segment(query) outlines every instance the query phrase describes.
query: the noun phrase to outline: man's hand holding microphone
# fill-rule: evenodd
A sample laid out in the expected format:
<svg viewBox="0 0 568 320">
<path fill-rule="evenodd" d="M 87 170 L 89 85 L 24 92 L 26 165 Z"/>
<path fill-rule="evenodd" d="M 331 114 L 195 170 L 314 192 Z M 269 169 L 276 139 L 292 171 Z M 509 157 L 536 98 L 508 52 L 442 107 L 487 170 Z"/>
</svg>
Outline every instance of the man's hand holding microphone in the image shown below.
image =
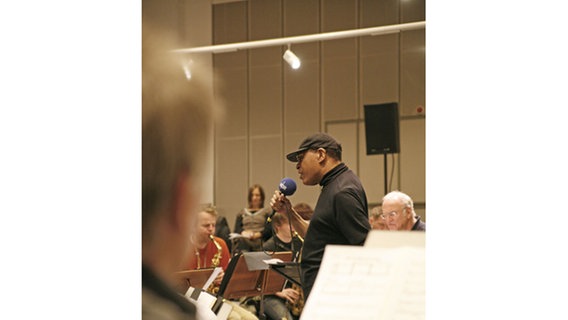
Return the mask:
<svg viewBox="0 0 568 320">
<path fill-rule="evenodd" d="M 281 180 L 279 186 L 279 190 L 276 190 L 270 201 L 270 204 L 273 210 L 270 216 L 271 218 L 276 212 L 287 216 L 297 232 L 303 237 L 304 236 L 308 226 L 308 222 L 302 219 L 300 215 L 293 209 L 290 200 L 286 197 L 293 194 L 296 190 L 296 183 L 291 178 L 285 178 Z"/>
</svg>

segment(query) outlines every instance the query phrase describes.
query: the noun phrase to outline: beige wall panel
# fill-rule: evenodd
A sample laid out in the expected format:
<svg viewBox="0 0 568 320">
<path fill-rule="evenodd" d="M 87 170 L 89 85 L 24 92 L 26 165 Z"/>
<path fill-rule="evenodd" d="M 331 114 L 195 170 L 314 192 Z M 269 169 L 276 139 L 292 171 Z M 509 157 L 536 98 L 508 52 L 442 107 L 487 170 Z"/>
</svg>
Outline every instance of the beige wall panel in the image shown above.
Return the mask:
<svg viewBox="0 0 568 320">
<path fill-rule="evenodd" d="M 384 182 L 383 165 L 383 155 L 366 155 L 366 152 L 364 142 L 364 132 L 360 133 L 360 134 L 363 139 L 362 147 L 359 151 L 360 161 L 360 178 L 367 194 L 369 204 L 381 202 L 380 201 L 384 194 L 383 189 Z"/>
<path fill-rule="evenodd" d="M 247 8 L 247 2 L 237 2 L 215 5 L 213 7 L 213 44 L 223 44 L 235 42 L 247 41 L 248 32 L 247 27 L 247 21 L 248 17 Z"/>
<path fill-rule="evenodd" d="M 249 50 L 250 64 L 251 68 L 262 68 L 269 67 L 273 68 L 276 67 L 278 68 L 272 71 L 275 73 L 280 73 L 280 68 L 282 65 L 282 55 L 284 51 L 284 47 L 281 48 L 277 46 L 270 46 L 272 47 L 257 48 Z"/>
<path fill-rule="evenodd" d="M 398 35 L 386 35 L 378 37 L 365 37 L 361 38 L 360 54 L 361 72 L 361 94 L 360 115 L 364 116 L 364 104 L 372 104 L 394 102 L 399 102 L 399 77 L 398 42 Z"/>
<path fill-rule="evenodd" d="M 366 189 L 368 200 L 370 204 L 373 203 L 375 204 L 381 202 L 382 198 L 385 194 L 384 155 L 366 155 L 366 148 L 365 125 L 364 121 L 359 121 L 359 151 L 360 177 L 363 184 Z M 399 154 L 387 154 L 387 189 L 392 190 L 398 188 L 398 160 Z M 394 174 L 393 171 L 393 165 L 394 167 Z"/>
<path fill-rule="evenodd" d="M 250 23 L 249 40 L 257 40 L 273 38 L 281 36 L 282 19 L 281 4 L 281 0 L 249 0 L 250 6 Z"/>
<path fill-rule="evenodd" d="M 357 87 L 358 73 L 357 50 L 357 39 L 351 38 L 327 41 L 322 42 L 322 95 L 323 117 L 322 121 L 327 121 L 353 119 L 357 118 L 358 108 L 358 92 Z M 357 27 L 357 1 L 331 0 L 322 0 L 321 26 L 321 32 L 325 32 L 345 30 L 349 30 Z"/>
<path fill-rule="evenodd" d="M 321 32 L 325 32 L 347 30 L 353 29 L 357 27 L 358 5 L 358 1 L 332 0 L 321 0 L 321 14 L 322 18 L 321 19 L 322 25 Z"/>
<path fill-rule="evenodd" d="M 360 27 L 363 28 L 386 25 L 398 24 L 399 0 L 383 0 L 379 1 L 375 0 L 360 0 Z"/>
<path fill-rule="evenodd" d="M 425 6 L 425 0 L 414 0 L 410 1 L 400 1 L 402 15 L 401 13 L 401 23 L 405 23 L 419 21 L 426 21 Z"/>
<path fill-rule="evenodd" d="M 425 174 L 426 170 L 425 165 L 425 118 L 417 119 L 406 119 L 400 122 L 400 128 L 401 148 L 400 153 L 401 179 L 400 190 L 410 195 L 415 202 L 425 202 Z"/>
<path fill-rule="evenodd" d="M 357 133 L 357 124 L 354 120 L 354 122 L 336 123 L 328 123 L 327 128 L 327 132 L 337 140 L 342 146 L 342 161 L 352 170 L 358 175 L 358 164 Z"/>
<path fill-rule="evenodd" d="M 220 214 L 226 216 L 232 231 L 236 214 L 239 210 L 247 205 L 247 199 L 248 184 L 247 169 L 248 165 L 247 161 L 247 140 L 243 137 L 240 138 L 233 138 L 217 139 L 216 152 L 217 160 L 215 182 L 215 202 Z"/>
<path fill-rule="evenodd" d="M 294 44 L 291 49 L 301 59 L 302 65 L 300 69 L 295 70 L 283 61 L 284 83 L 284 137 L 286 145 L 283 156 L 290 150 L 297 147 L 304 138 L 312 133 L 320 131 L 320 56 L 319 42 Z M 319 33 L 319 0 L 284 0 L 284 36 L 292 36 Z M 295 169 L 289 169 L 285 165 L 285 172 L 295 174 Z"/>
<path fill-rule="evenodd" d="M 185 22 L 186 28 L 182 29 L 184 40 L 184 46 L 204 46 L 212 44 L 212 8 L 210 0 L 185 0 L 185 15 L 187 18 Z"/>
<path fill-rule="evenodd" d="M 319 33 L 319 0 L 284 0 L 284 36 L 292 36 Z"/>
<path fill-rule="evenodd" d="M 237 52 L 219 53 L 213 55 L 214 59 L 214 64 L 215 68 L 222 69 L 248 70 L 247 69 L 248 54 L 247 51 L 235 51 Z"/>
<path fill-rule="evenodd" d="M 425 107 L 425 34 L 424 30 L 414 30 L 401 33 L 401 85 L 400 114 L 401 116 L 418 114 L 417 109 L 420 106 Z"/>
<path fill-rule="evenodd" d="M 281 73 L 282 69 L 279 47 L 269 47 L 267 48 L 255 49 L 250 51 L 250 65 L 249 110 L 250 128 L 249 132 L 252 137 L 258 135 L 276 135 L 280 136 L 282 132 L 282 111 L 282 77 Z"/>
<path fill-rule="evenodd" d="M 320 130 L 320 114 L 319 91 L 320 87 L 319 76 L 319 64 L 317 59 L 308 60 L 303 58 L 306 52 L 305 48 L 309 47 L 310 51 L 317 51 L 318 44 L 310 44 L 295 47 L 294 52 L 301 58 L 302 62 L 301 68 L 294 70 L 284 63 L 284 123 L 285 133 L 289 132 L 302 133 L 303 136 L 307 136 L 311 132 L 316 132 Z"/>
<path fill-rule="evenodd" d="M 266 198 L 265 205 L 269 206 L 269 201 L 274 191 L 278 189 L 278 184 L 283 177 L 280 169 L 284 160 L 284 158 L 280 156 L 281 148 L 281 140 L 280 136 L 265 136 L 263 137 L 252 137 L 250 143 L 251 154 L 250 179 L 249 178 L 250 184 L 259 183 L 264 189 Z"/>
<path fill-rule="evenodd" d="M 177 33 L 181 17 L 178 13 L 180 7 L 177 1 L 145 0 L 142 3 L 142 13 L 146 22 L 150 22 L 154 26 L 168 30 L 173 31 Z"/>
<path fill-rule="evenodd" d="M 151 0 L 144 0 L 142 3 L 143 14 L 146 20 L 159 27 L 175 32 L 178 41 L 178 45 L 182 47 L 207 45 L 211 44 L 211 21 L 212 17 L 211 12 L 211 4 L 209 0 L 193 0 L 173 1 Z"/>
<path fill-rule="evenodd" d="M 247 125 L 248 121 L 247 116 L 247 75 L 246 64 L 236 67 L 225 60 L 238 61 L 243 61 L 245 57 L 243 53 L 239 53 L 241 59 L 235 59 L 236 52 L 229 54 L 221 54 L 215 55 L 214 60 L 215 65 L 216 77 L 220 81 L 216 81 L 216 94 L 222 98 L 226 108 L 224 121 L 222 125 L 218 128 L 217 133 L 219 138 L 225 137 L 246 136 L 248 130 Z M 223 67 L 228 64 L 232 67 Z"/>
<path fill-rule="evenodd" d="M 344 120 L 357 118 L 358 108 L 358 96 L 357 83 L 358 72 L 357 49 L 357 43 L 356 39 L 343 39 L 339 40 L 327 41 L 322 44 L 322 100 L 324 121 Z"/>
<path fill-rule="evenodd" d="M 313 64 L 319 67 L 320 53 L 320 48 L 319 43 L 315 42 L 310 43 L 303 43 L 291 45 L 291 49 L 298 57 L 301 61 L 301 67 L 295 70 L 290 67 L 282 58 L 283 55 L 287 47 L 285 46 L 282 47 L 282 51 L 280 57 L 282 61 L 283 66 L 288 70 L 292 70 L 293 73 L 299 74 L 306 64 Z"/>
<path fill-rule="evenodd" d="M 359 122 L 360 128 L 359 134 L 360 138 L 359 159 L 360 166 L 359 175 L 367 194 L 369 204 L 381 202 L 380 201 L 384 193 L 383 189 L 384 181 L 383 155 L 366 155 L 366 147 L 365 130 L 364 122 Z"/>
</svg>

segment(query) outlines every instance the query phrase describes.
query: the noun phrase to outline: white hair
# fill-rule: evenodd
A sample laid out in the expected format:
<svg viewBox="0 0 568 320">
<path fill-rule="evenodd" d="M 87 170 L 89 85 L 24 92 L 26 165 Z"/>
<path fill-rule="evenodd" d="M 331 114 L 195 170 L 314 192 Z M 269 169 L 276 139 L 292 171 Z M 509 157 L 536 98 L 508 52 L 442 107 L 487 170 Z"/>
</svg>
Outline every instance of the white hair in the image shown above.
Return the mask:
<svg viewBox="0 0 568 320">
<path fill-rule="evenodd" d="M 413 203 L 413 201 L 410 196 L 404 193 L 397 190 L 390 192 L 383 197 L 383 203 L 387 200 L 397 201 L 404 205 L 406 209 L 407 208 L 411 208 L 410 209 L 414 216 L 415 215 Z"/>
</svg>

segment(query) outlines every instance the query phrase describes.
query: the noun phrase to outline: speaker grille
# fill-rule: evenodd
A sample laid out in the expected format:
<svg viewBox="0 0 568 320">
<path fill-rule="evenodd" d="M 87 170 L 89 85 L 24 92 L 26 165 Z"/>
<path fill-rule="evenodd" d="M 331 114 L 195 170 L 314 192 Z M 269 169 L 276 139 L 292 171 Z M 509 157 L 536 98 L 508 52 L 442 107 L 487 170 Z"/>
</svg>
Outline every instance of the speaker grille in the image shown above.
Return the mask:
<svg viewBox="0 0 568 320">
<path fill-rule="evenodd" d="M 394 153 L 400 153 L 399 127 L 398 103 L 392 101 L 391 103 L 364 105 L 365 121 L 365 131 L 367 155 Z"/>
</svg>

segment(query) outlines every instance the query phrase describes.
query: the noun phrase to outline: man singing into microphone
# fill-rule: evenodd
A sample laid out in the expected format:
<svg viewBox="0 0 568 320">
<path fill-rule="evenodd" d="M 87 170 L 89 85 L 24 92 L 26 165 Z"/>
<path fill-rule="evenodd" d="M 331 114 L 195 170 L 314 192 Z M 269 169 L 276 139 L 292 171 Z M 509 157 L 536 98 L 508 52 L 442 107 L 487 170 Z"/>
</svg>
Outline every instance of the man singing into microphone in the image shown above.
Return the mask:
<svg viewBox="0 0 568 320">
<path fill-rule="evenodd" d="M 270 203 L 273 209 L 282 214 L 288 214 L 295 229 L 305 240 L 301 260 L 301 277 L 305 298 L 307 299 L 315 281 L 323 257 L 325 246 L 329 244 L 344 245 L 363 245 L 371 226 L 368 220 L 368 208 L 365 191 L 359 179 L 341 160 L 342 145 L 326 133 L 317 133 L 306 138 L 300 145 L 298 150 L 290 153 L 286 156 L 289 161 L 296 162 L 300 180 L 306 185 L 321 185 L 321 192 L 309 224 L 293 209 L 289 200 L 279 191 L 275 191 Z"/>
</svg>

